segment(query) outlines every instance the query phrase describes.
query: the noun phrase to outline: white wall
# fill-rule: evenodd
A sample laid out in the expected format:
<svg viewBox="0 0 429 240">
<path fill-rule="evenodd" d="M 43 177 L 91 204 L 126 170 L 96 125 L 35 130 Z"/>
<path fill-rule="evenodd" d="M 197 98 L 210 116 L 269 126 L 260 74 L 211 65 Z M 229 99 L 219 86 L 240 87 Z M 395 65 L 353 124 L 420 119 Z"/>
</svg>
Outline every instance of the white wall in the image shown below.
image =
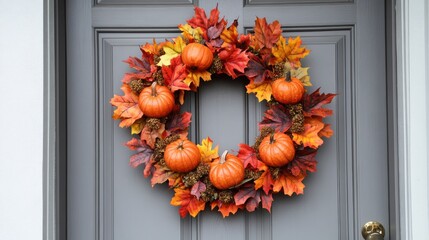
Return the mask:
<svg viewBox="0 0 429 240">
<path fill-rule="evenodd" d="M 42 190 L 43 182 L 42 172 L 43 166 L 43 0 L 22 0 L 18 1 L 0 0 L 0 240 L 42 240 L 43 208 Z"/>
</svg>

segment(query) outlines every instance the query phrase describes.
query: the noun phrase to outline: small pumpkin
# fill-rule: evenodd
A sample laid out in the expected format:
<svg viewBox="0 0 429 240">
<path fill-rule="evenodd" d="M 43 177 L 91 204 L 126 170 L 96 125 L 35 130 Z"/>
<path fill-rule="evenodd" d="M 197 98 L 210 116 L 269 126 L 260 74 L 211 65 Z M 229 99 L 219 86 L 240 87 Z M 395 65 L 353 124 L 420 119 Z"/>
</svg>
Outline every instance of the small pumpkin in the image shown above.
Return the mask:
<svg viewBox="0 0 429 240">
<path fill-rule="evenodd" d="M 210 167 L 209 178 L 212 183 L 217 189 L 224 190 L 230 188 L 239 184 L 244 180 L 245 173 L 244 166 L 241 160 L 237 157 L 228 153 L 226 150 L 219 159 L 213 161 Z"/>
<path fill-rule="evenodd" d="M 211 65 L 213 61 L 213 55 L 209 48 L 199 43 L 189 43 L 183 50 L 181 54 L 181 57 L 184 64 L 188 66 L 191 70 L 195 70 L 202 71 L 208 69 Z"/>
<path fill-rule="evenodd" d="M 167 166 L 173 171 L 183 173 L 189 172 L 196 168 L 200 164 L 201 155 L 199 150 L 197 146 L 192 142 L 186 139 L 179 139 L 167 145 L 164 152 L 164 159 Z"/>
<path fill-rule="evenodd" d="M 275 99 L 276 100 L 281 103 L 286 104 L 293 104 L 298 103 L 301 99 L 305 91 L 304 87 L 302 83 L 299 79 L 293 77 L 291 78 L 280 78 L 276 80 L 272 83 L 272 94 Z"/>
<path fill-rule="evenodd" d="M 285 165 L 294 159 L 295 153 L 295 148 L 292 140 L 289 136 L 285 134 L 280 132 L 276 132 L 271 134 L 263 139 L 259 147 L 259 154 L 262 161 L 267 165 L 273 167 L 280 167 Z"/>
<path fill-rule="evenodd" d="M 164 117 L 168 115 L 173 109 L 175 104 L 174 95 L 167 87 L 158 85 L 154 81 L 151 86 L 144 88 L 141 92 L 139 96 L 139 106 L 144 115 L 149 117 L 158 118 Z"/>
</svg>

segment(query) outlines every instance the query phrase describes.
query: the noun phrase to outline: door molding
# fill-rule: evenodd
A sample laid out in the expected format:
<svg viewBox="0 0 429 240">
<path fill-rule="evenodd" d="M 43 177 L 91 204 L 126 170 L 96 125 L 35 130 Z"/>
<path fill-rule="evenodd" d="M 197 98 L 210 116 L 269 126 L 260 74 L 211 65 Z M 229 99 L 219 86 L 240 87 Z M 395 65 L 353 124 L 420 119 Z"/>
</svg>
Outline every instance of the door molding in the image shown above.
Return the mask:
<svg viewBox="0 0 429 240">
<path fill-rule="evenodd" d="M 411 52 L 408 43 L 410 22 L 415 21 L 409 12 L 410 0 L 398 0 L 392 1 L 386 0 L 386 26 L 387 78 L 389 133 L 389 162 L 394 164 L 389 164 L 390 225 L 391 239 L 411 239 L 411 222 L 415 216 L 411 213 L 424 209 L 413 209 L 410 201 L 411 197 L 416 197 L 417 191 L 423 189 L 426 185 L 411 189 L 409 185 L 417 180 L 410 177 L 412 172 L 418 170 L 410 164 L 410 157 L 425 150 L 428 157 L 427 150 L 415 149 L 410 143 L 411 138 L 417 136 L 411 130 L 410 120 L 417 121 L 415 109 L 410 108 L 410 104 L 416 101 L 417 96 L 410 94 L 410 86 L 411 82 L 409 64 Z M 44 5 L 44 118 L 44 134 L 43 197 L 44 208 L 43 221 L 43 239 L 50 240 L 67 240 L 67 131 L 66 110 L 67 106 L 66 87 L 66 33 L 65 0 L 45 0 Z M 429 25 L 428 17 L 429 7 L 421 1 L 416 5 L 421 4 L 425 5 L 426 19 L 426 30 Z M 428 99 L 426 99 L 425 105 L 419 114 L 429 115 L 428 106 Z M 428 188 L 417 194 L 427 200 Z M 429 53 L 426 46 L 426 53 L 423 59 L 427 65 Z M 427 72 L 421 80 L 429 82 Z M 422 144 L 429 144 L 427 134 Z M 427 217 L 425 222 L 420 223 L 428 225 Z M 429 39 L 427 30 L 425 39 Z M 428 127 L 426 122 L 426 133 L 428 133 Z M 425 180 L 428 177 L 426 168 Z M 403 53 L 409 54 L 404 58 Z M 425 91 L 429 91 L 428 84 Z M 427 160 L 421 157 L 421 161 Z M 425 69 L 419 70 L 424 73 Z M 418 84 L 413 82 L 413 86 Z"/>
</svg>

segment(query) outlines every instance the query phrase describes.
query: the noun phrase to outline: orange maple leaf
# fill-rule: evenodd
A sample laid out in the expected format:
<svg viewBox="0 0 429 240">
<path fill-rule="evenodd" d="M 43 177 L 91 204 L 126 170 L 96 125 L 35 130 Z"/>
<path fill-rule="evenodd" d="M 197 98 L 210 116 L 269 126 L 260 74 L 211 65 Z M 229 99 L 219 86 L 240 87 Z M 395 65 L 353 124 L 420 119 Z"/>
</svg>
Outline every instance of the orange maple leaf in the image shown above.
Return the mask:
<svg viewBox="0 0 429 240">
<path fill-rule="evenodd" d="M 298 144 L 302 144 L 305 147 L 310 147 L 314 149 L 318 148 L 319 146 L 323 144 L 323 140 L 320 138 L 319 133 L 324 127 L 325 126 L 321 119 L 316 117 L 311 118 L 307 117 L 304 121 L 304 131 L 299 133 L 293 133 L 293 141 Z"/>
<path fill-rule="evenodd" d="M 178 186 L 181 182 L 180 174 L 176 172 L 171 171 L 168 167 L 160 165 L 161 164 L 154 164 L 154 169 L 152 173 L 151 184 L 152 188 L 153 187 L 157 184 L 161 184 L 167 181 L 168 181 L 168 183 L 169 187 L 173 187 Z M 151 174 L 146 175 L 145 173 L 145 178 Z"/>
<path fill-rule="evenodd" d="M 188 213 L 193 217 L 196 217 L 201 210 L 202 212 L 205 208 L 205 202 L 201 200 L 199 200 L 194 196 L 191 193 L 189 189 L 185 189 L 175 188 L 174 191 L 175 191 L 175 195 L 174 196 L 171 200 L 170 204 L 174 206 L 180 206 L 179 211 L 180 216 L 184 218 Z"/>
<path fill-rule="evenodd" d="M 329 124 L 325 124 L 324 127 L 318 134 L 320 137 L 325 137 L 329 138 L 333 135 L 334 131 L 331 129 L 331 125 Z"/>
<path fill-rule="evenodd" d="M 222 213 L 223 218 L 228 217 L 231 213 L 234 214 L 239 210 L 237 209 L 242 209 L 243 207 L 243 205 L 239 205 L 238 207 L 235 203 L 222 203 L 222 202 L 218 200 L 211 203 L 211 210 L 213 210 L 217 207 L 218 207 L 218 211 Z"/>
<path fill-rule="evenodd" d="M 280 24 L 278 21 L 275 21 L 270 24 L 266 23 L 266 18 L 259 18 L 257 17 L 255 21 L 254 31 L 255 31 L 254 37 L 255 36 L 254 40 L 256 44 L 256 46 L 252 46 L 256 49 L 260 49 L 258 48 L 261 47 L 272 48 L 273 46 L 278 40 L 282 32 Z"/>
<path fill-rule="evenodd" d="M 263 171 L 262 175 L 257 179 L 254 181 L 256 190 L 262 187 L 263 190 L 267 195 L 272 188 L 274 184 L 272 176 L 268 167 L 264 164 L 262 167 L 258 168 L 261 171 Z"/>
<path fill-rule="evenodd" d="M 139 107 L 138 102 L 138 97 L 131 89 L 128 84 L 123 84 L 121 88 L 124 93 L 124 96 L 115 95 L 109 102 L 118 109 L 114 110 L 112 118 L 116 120 L 120 119 L 121 121 L 119 125 L 121 127 L 129 127 L 138 119 L 142 118 L 143 114 Z"/>
<path fill-rule="evenodd" d="M 155 147 L 156 139 L 158 138 L 162 139 L 164 137 L 162 137 L 165 130 L 165 125 L 166 124 L 162 123 L 159 129 L 153 129 L 149 128 L 146 124 L 143 128 L 141 132 L 141 138 L 142 142 L 144 140 L 153 150 Z"/>
<path fill-rule="evenodd" d="M 289 38 L 287 44 L 286 43 L 286 39 L 282 36 L 281 35 L 278 41 L 275 46 L 273 46 L 272 50 L 272 54 L 274 57 L 271 61 L 272 64 L 279 63 L 287 60 L 288 61 L 294 65 L 300 68 L 301 64 L 300 60 L 306 56 L 310 53 L 310 50 L 306 49 L 305 47 L 301 47 L 302 41 L 299 36 L 294 39 L 293 38 Z"/>
<path fill-rule="evenodd" d="M 144 45 L 140 46 L 141 51 L 143 51 L 150 54 L 155 55 L 160 55 L 160 51 L 163 47 L 165 43 L 166 42 L 163 42 L 159 44 L 157 44 L 155 39 L 153 39 L 153 44 L 147 43 L 143 46 Z"/>
<path fill-rule="evenodd" d="M 232 24 L 231 26 L 226 29 L 223 30 L 220 36 L 221 38 L 224 42 L 222 45 L 223 48 L 230 47 L 235 44 L 236 44 L 238 36 L 238 33 L 237 28 L 235 24 Z"/>
<path fill-rule="evenodd" d="M 305 186 L 302 182 L 304 178 L 304 176 L 295 176 L 291 174 L 286 170 L 283 170 L 279 177 L 274 181 L 273 190 L 273 192 L 279 192 L 282 190 L 285 195 L 292 196 L 294 192 L 296 195 L 303 194 Z"/>
</svg>

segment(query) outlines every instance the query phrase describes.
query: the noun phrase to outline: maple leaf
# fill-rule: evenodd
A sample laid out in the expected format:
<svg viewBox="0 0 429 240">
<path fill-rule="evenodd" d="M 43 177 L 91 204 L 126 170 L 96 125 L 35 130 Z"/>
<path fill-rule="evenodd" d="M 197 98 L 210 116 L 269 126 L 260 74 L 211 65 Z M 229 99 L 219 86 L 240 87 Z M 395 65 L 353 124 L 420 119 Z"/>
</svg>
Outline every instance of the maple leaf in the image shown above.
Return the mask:
<svg viewBox="0 0 429 240">
<path fill-rule="evenodd" d="M 157 44 L 155 39 L 153 39 L 153 44 L 147 43 L 144 46 L 140 46 L 140 50 L 143 52 L 150 53 L 148 54 L 155 55 L 160 55 L 160 51 L 165 43 Z"/>
<path fill-rule="evenodd" d="M 261 193 L 261 197 L 262 207 L 268 211 L 269 212 L 271 212 L 271 208 L 273 200 L 272 193 L 267 194 L 265 193 Z"/>
<path fill-rule="evenodd" d="M 249 80 L 253 81 L 255 84 L 259 84 L 265 81 L 270 72 L 265 62 L 261 59 L 253 54 L 249 53 L 250 57 L 247 67 L 245 71 L 245 75 L 247 76 Z"/>
<path fill-rule="evenodd" d="M 200 151 L 201 155 L 201 161 L 204 162 L 212 162 L 212 160 L 219 157 L 218 152 L 218 148 L 220 147 L 216 146 L 213 150 L 213 141 L 208 137 L 205 139 L 203 139 L 201 145 L 199 143 L 197 146 Z"/>
<path fill-rule="evenodd" d="M 176 58 L 171 59 L 170 64 L 169 66 L 162 66 L 162 74 L 166 85 L 170 88 L 172 92 L 174 92 L 178 90 L 190 90 L 189 86 L 184 82 L 185 78 L 187 77 L 188 73 L 186 69 L 186 65 L 182 64 L 181 56 L 174 57 Z"/>
<path fill-rule="evenodd" d="M 221 22 L 214 24 L 216 25 L 210 26 L 207 30 L 207 35 L 208 39 L 212 40 L 220 37 L 220 36 L 225 28 L 226 23 L 225 21 L 221 21 Z M 222 41 L 223 43 L 223 40 Z"/>
<path fill-rule="evenodd" d="M 170 65 L 170 60 L 178 56 L 183 50 L 186 46 L 186 44 L 180 36 L 178 37 L 174 39 L 174 43 L 170 42 L 165 43 L 165 45 L 163 47 L 165 54 L 160 57 L 160 60 L 157 65 L 159 66 L 166 65 L 166 66 Z"/>
<path fill-rule="evenodd" d="M 270 50 L 273 46 L 278 40 L 282 32 L 281 27 L 278 21 L 275 21 L 270 24 L 267 24 L 266 19 L 267 18 L 259 18 L 257 17 L 255 21 L 254 32 L 255 30 L 255 39 L 259 47 L 258 47 L 254 49 L 258 49 L 263 47 L 270 48 Z"/>
<path fill-rule="evenodd" d="M 154 149 L 155 147 L 156 140 L 157 138 L 161 138 L 162 139 L 163 134 L 165 130 L 165 124 L 162 123 L 159 129 L 152 129 L 146 124 L 142 130 L 141 133 L 141 140 L 144 140 L 150 147 Z"/>
<path fill-rule="evenodd" d="M 138 120 L 131 125 L 131 134 L 140 134 L 140 133 L 142 130 L 144 126 L 144 122 L 140 119 Z"/>
<path fill-rule="evenodd" d="M 132 80 L 145 79 L 147 81 L 151 81 L 153 80 L 152 75 L 146 73 L 134 72 L 128 72 L 130 73 L 125 73 L 124 76 L 121 81 L 124 83 L 129 84 Z"/>
<path fill-rule="evenodd" d="M 287 169 L 286 169 L 281 172 L 281 173 L 278 178 L 274 180 L 273 191 L 274 192 L 279 192 L 282 190 L 285 195 L 292 196 L 294 193 L 298 195 L 303 193 L 305 186 L 302 182 L 304 178 L 304 176 L 295 176 L 289 173 Z"/>
<path fill-rule="evenodd" d="M 292 121 L 287 110 L 284 106 L 280 104 L 277 104 L 272 106 L 272 107 L 265 111 L 263 120 L 257 125 L 259 125 L 259 129 L 262 129 L 266 127 L 272 128 L 279 132 L 286 132 L 292 125 Z"/>
<path fill-rule="evenodd" d="M 199 27 L 194 28 L 188 24 L 183 25 L 181 24 L 177 27 L 182 31 L 182 35 L 183 35 L 185 39 L 187 39 L 191 42 L 200 42 L 202 39 L 203 32 L 201 28 Z"/>
<path fill-rule="evenodd" d="M 216 8 L 212 9 L 210 13 L 210 17 L 208 19 L 207 17 L 204 9 L 203 8 L 195 7 L 194 10 L 195 14 L 194 17 L 188 20 L 187 21 L 188 24 L 195 28 L 200 27 L 202 30 L 207 31 L 209 27 L 214 25 L 218 23 L 219 17 L 219 11 L 217 5 Z"/>
<path fill-rule="evenodd" d="M 299 36 L 294 39 L 289 37 L 287 44 L 286 39 L 282 36 L 280 36 L 278 41 L 273 47 L 271 51 L 274 58 L 270 59 L 272 64 L 288 61 L 299 68 L 301 64 L 300 60 L 309 54 L 311 51 L 303 47 L 301 47 L 302 41 Z"/>
<path fill-rule="evenodd" d="M 324 127 L 318 134 L 320 137 L 325 137 L 330 138 L 333 134 L 334 133 L 332 129 L 331 130 L 331 125 L 329 124 L 325 124 Z"/>
<path fill-rule="evenodd" d="M 154 167 L 155 168 L 152 174 L 151 182 L 151 186 L 153 187 L 157 184 L 161 184 L 167 181 L 169 182 L 169 187 L 174 187 L 180 184 L 181 178 L 179 173 L 171 171 L 168 167 L 160 165 L 161 164 L 155 164 Z"/>
<path fill-rule="evenodd" d="M 200 197 L 202 192 L 206 191 L 206 186 L 203 182 L 199 181 L 198 182 L 194 184 L 191 190 L 191 194 L 193 195 L 199 200 Z"/>
<path fill-rule="evenodd" d="M 196 90 L 197 86 L 198 88 L 200 83 L 200 78 L 201 78 L 205 81 L 210 81 L 211 79 L 211 73 L 207 71 L 190 71 L 185 80 L 183 81 L 194 90 Z"/>
<path fill-rule="evenodd" d="M 231 76 L 233 79 L 237 78 L 237 75 L 235 71 L 239 72 L 240 73 L 244 73 L 244 71 L 247 66 L 249 59 L 245 51 L 238 48 L 227 48 L 229 49 L 224 49 L 220 51 L 218 55 L 220 59 L 221 59 L 224 66 L 224 72 Z"/>
<path fill-rule="evenodd" d="M 213 210 L 217 207 L 218 207 L 218 211 L 222 213 L 223 218 L 228 217 L 231 213 L 234 214 L 239 210 L 237 209 L 240 209 L 244 206 L 238 206 L 234 203 L 224 203 L 219 200 L 217 200 L 211 203 L 211 210 Z"/>
<path fill-rule="evenodd" d="M 300 67 L 296 69 L 292 68 L 290 71 L 291 75 L 291 77 L 296 78 L 300 80 L 304 86 L 312 86 L 312 85 L 310 81 L 310 77 L 308 74 L 308 67 L 304 68 Z"/>
<path fill-rule="evenodd" d="M 237 157 L 241 159 L 243 162 L 245 168 L 250 165 L 251 166 L 256 169 L 257 168 L 259 168 L 261 164 L 264 164 L 262 162 L 258 160 L 256 151 L 253 148 L 246 144 L 239 144 L 239 151 Z"/>
<path fill-rule="evenodd" d="M 166 131 L 168 135 L 178 134 L 186 136 L 188 132 L 188 128 L 191 122 L 191 120 L 192 114 L 188 112 L 180 113 L 179 111 L 175 111 L 168 119 L 165 126 Z"/>
<path fill-rule="evenodd" d="M 183 218 L 189 213 L 192 217 L 196 217 L 201 210 L 202 212 L 205 208 L 205 202 L 201 200 L 199 200 L 194 196 L 191 193 L 188 189 L 186 189 L 174 188 L 175 194 L 171 200 L 170 204 L 174 206 L 180 206 L 179 211 L 180 216 Z"/>
<path fill-rule="evenodd" d="M 142 164 L 147 164 L 150 160 L 151 159 L 153 154 L 153 150 L 144 142 L 138 139 L 134 138 L 133 138 L 125 144 L 128 148 L 134 151 L 137 151 L 137 153 L 132 155 L 130 158 L 130 162 L 129 163 L 131 167 L 135 168 L 141 165 Z"/>
<path fill-rule="evenodd" d="M 237 20 L 234 20 L 233 24 L 226 29 L 223 30 L 220 36 L 220 38 L 224 41 L 222 45 L 223 48 L 230 47 L 234 45 L 236 45 L 238 38 L 237 24 L 238 24 Z"/>
<path fill-rule="evenodd" d="M 302 102 L 303 102 L 303 104 L 304 116 L 309 117 L 313 116 L 326 117 L 332 115 L 333 111 L 331 109 L 323 108 L 324 105 L 331 103 L 331 102 L 336 95 L 337 94 L 328 94 L 322 93 L 321 95 L 319 91 L 320 89 L 319 87 L 318 89 L 309 95 L 310 94 L 304 94 Z"/>
<path fill-rule="evenodd" d="M 293 133 L 293 141 L 298 144 L 302 144 L 305 147 L 310 147 L 315 149 L 319 147 L 319 146 L 323 144 L 323 140 L 320 138 L 319 133 L 324 127 L 324 124 L 320 119 L 316 118 L 310 118 L 306 117 L 304 121 L 304 131 L 299 133 Z"/>
<path fill-rule="evenodd" d="M 121 88 L 124 93 L 124 96 L 120 96 L 116 95 L 110 100 L 110 103 L 118 108 L 113 112 L 113 119 L 118 120 L 116 119 L 121 119 L 119 126 L 123 128 L 124 127 L 129 127 L 138 119 L 142 118 L 143 114 L 138 105 L 138 97 L 130 88 L 128 84 L 123 84 Z"/>
<path fill-rule="evenodd" d="M 252 212 L 258 207 L 262 200 L 263 207 L 269 211 L 271 210 L 271 204 L 273 200 L 272 198 L 272 194 L 271 193 L 267 194 L 259 191 L 255 189 L 255 187 L 251 184 L 246 184 L 244 187 L 240 188 L 240 189 L 234 196 L 234 200 L 237 205 L 245 205 L 247 211 Z"/>
<path fill-rule="evenodd" d="M 124 62 L 129 64 L 130 67 L 140 72 L 138 74 L 139 78 L 144 79 L 152 77 L 153 73 L 157 71 L 157 70 L 156 66 L 150 64 L 150 62 L 143 58 L 144 59 L 140 59 L 136 57 L 130 57 L 126 60 L 124 60 Z"/>
<path fill-rule="evenodd" d="M 258 100 L 260 102 L 264 100 L 269 101 L 271 100 L 272 93 L 272 89 L 271 84 L 269 81 L 265 81 L 261 84 L 258 85 L 254 83 L 251 81 L 250 83 L 246 85 L 247 93 L 255 93 Z"/>
<path fill-rule="evenodd" d="M 311 172 L 315 172 L 316 170 L 317 162 L 315 159 L 316 153 L 317 155 L 317 150 L 309 148 L 305 148 L 302 150 L 296 151 L 295 157 L 293 161 L 290 162 L 287 166 L 287 167 L 290 171 L 292 175 L 297 177 L 300 176 L 305 176 L 307 175 L 307 171 Z"/>
<path fill-rule="evenodd" d="M 255 185 L 255 189 L 259 189 L 262 188 L 263 192 L 267 194 L 271 191 L 274 184 L 273 179 L 273 178 L 270 171 L 266 165 L 263 166 L 258 169 L 262 171 L 264 171 L 263 172 L 259 178 L 254 181 Z"/>
</svg>

